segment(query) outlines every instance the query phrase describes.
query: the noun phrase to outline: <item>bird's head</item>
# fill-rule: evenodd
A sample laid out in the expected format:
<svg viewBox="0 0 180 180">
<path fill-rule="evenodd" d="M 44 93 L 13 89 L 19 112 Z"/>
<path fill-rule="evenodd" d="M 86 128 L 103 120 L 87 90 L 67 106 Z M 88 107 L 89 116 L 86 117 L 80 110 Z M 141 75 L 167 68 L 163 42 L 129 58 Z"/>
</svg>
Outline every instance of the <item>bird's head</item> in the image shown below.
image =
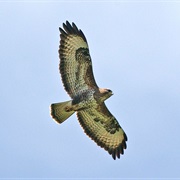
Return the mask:
<svg viewBox="0 0 180 180">
<path fill-rule="evenodd" d="M 99 88 L 100 96 L 102 101 L 104 101 L 109 98 L 109 97 L 113 95 L 113 93 L 110 89 L 104 88 Z"/>
</svg>

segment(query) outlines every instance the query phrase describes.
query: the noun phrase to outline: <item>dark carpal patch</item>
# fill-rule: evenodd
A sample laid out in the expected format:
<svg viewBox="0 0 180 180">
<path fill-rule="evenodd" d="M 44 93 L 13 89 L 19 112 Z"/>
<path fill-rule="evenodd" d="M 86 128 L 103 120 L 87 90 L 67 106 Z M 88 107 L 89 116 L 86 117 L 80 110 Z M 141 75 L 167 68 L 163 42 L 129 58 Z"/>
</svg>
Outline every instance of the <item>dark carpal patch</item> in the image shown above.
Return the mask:
<svg viewBox="0 0 180 180">
<path fill-rule="evenodd" d="M 89 49 L 87 48 L 82 48 L 82 47 L 76 50 L 76 52 L 75 57 L 76 55 L 76 60 L 80 62 L 81 63 L 91 61 L 90 54 L 89 53 Z"/>
<path fill-rule="evenodd" d="M 114 119 L 109 120 L 111 121 L 106 122 L 106 125 L 105 123 L 104 127 L 108 132 L 112 134 L 116 133 L 117 130 L 118 132 L 120 128 L 121 128 L 118 122 L 113 118 Z"/>
<path fill-rule="evenodd" d="M 104 124 L 104 121 L 99 118 L 94 118 L 95 123 L 96 122 L 101 122 L 99 123 Z"/>
</svg>

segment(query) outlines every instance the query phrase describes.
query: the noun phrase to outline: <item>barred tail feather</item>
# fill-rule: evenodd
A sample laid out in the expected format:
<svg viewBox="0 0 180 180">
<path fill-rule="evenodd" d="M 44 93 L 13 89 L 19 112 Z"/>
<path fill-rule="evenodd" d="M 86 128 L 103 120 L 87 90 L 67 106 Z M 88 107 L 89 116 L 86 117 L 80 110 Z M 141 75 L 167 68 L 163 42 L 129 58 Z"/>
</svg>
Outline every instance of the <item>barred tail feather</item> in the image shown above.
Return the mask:
<svg viewBox="0 0 180 180">
<path fill-rule="evenodd" d="M 75 111 L 68 111 L 70 112 L 65 111 L 65 109 L 67 106 L 71 106 L 71 102 L 72 102 L 71 100 L 69 101 L 58 103 L 51 104 L 50 108 L 51 112 L 51 115 L 54 120 L 58 123 L 62 123 L 63 122 L 71 116 Z"/>
</svg>

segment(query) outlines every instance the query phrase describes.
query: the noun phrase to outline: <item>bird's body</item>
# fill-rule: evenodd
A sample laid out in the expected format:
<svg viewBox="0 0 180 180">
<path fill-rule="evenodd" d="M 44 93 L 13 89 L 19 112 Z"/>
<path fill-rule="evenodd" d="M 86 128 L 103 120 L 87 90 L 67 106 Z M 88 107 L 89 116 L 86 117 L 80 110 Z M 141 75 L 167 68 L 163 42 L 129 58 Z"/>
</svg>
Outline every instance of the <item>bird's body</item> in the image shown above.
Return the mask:
<svg viewBox="0 0 180 180">
<path fill-rule="evenodd" d="M 87 42 L 85 37 L 81 30 L 78 29 L 74 23 L 70 24 L 67 20 L 65 25 L 63 22 L 64 31 L 61 27 L 60 30 L 60 38 L 61 36 L 59 52 L 60 60 L 60 71 L 62 79 L 65 89 L 70 96 L 72 100 L 66 102 L 51 104 L 51 114 L 54 119 L 59 123 L 63 122 L 76 111 L 78 119 L 86 134 L 92 139 L 100 146 L 106 150 L 110 153 L 115 160 L 117 156 L 119 159 L 121 154 L 123 154 L 126 147 L 127 136 L 126 135 L 113 115 L 110 113 L 105 104 L 104 101 L 112 95 L 112 91 L 106 88 L 99 88 L 96 83 L 94 77 L 92 69 L 92 63 Z"/>
</svg>

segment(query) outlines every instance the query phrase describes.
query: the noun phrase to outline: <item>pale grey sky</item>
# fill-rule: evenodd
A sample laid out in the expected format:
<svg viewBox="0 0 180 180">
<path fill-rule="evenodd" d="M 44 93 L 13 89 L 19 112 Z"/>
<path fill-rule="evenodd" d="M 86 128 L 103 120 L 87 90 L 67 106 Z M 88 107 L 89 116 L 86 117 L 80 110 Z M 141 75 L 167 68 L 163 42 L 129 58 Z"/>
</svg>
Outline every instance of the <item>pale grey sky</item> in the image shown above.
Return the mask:
<svg viewBox="0 0 180 180">
<path fill-rule="evenodd" d="M 156 178 L 180 178 L 180 139 L 180 54 L 180 2 L 147 1 L 91 2 L 69 2 L 65 3 L 59 2 L 24 2 L 0 2 L 0 17 L 1 37 L 0 46 L 1 50 L 0 57 L 0 80 L 1 84 L 0 95 L 1 126 L 0 137 L 0 178 Z M 59 26 L 67 20 L 73 22 L 83 31 L 88 41 L 96 80 L 99 86 L 113 89 L 114 95 L 106 103 L 110 110 L 118 120 L 128 136 L 127 149 L 121 159 L 114 161 L 110 155 L 86 136 L 79 124 L 75 115 L 60 125 L 56 124 L 49 115 L 49 105 L 54 102 L 67 101 L 69 97 L 64 90 L 60 78 L 58 67 Z"/>
</svg>

